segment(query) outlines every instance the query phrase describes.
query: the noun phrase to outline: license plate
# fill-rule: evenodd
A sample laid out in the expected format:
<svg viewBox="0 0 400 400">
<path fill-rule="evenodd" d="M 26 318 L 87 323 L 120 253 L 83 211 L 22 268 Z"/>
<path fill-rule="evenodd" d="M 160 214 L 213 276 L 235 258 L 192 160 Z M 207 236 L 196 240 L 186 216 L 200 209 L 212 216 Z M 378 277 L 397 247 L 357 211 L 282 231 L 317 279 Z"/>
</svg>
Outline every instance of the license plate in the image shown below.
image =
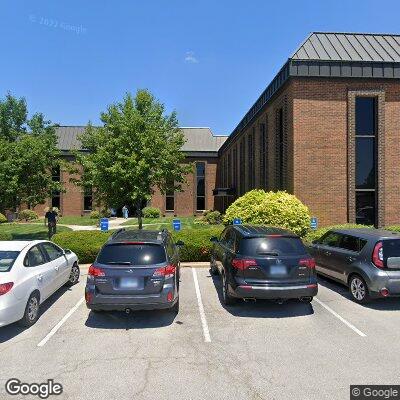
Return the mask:
<svg viewBox="0 0 400 400">
<path fill-rule="evenodd" d="M 272 265 L 270 271 L 271 271 L 271 275 L 286 275 L 287 273 L 287 269 L 285 265 Z"/>
<path fill-rule="evenodd" d="M 388 268 L 399 269 L 400 267 L 400 257 L 391 257 L 387 259 L 387 266 Z"/>
<path fill-rule="evenodd" d="M 120 283 L 120 288 L 123 289 L 138 289 L 142 286 L 137 278 L 121 278 Z"/>
</svg>

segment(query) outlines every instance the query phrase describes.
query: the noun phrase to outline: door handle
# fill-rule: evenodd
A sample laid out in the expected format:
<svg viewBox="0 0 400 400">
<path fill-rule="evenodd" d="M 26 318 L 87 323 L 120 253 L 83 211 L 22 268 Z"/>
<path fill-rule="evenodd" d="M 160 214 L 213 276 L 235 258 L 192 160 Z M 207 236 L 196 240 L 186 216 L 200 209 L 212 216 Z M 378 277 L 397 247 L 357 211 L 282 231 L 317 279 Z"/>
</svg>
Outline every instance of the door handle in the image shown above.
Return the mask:
<svg viewBox="0 0 400 400">
<path fill-rule="evenodd" d="M 41 281 L 43 277 L 42 275 L 38 275 L 37 280 Z"/>
<path fill-rule="evenodd" d="M 325 251 L 325 255 L 330 256 L 332 253 L 329 251 Z"/>
</svg>

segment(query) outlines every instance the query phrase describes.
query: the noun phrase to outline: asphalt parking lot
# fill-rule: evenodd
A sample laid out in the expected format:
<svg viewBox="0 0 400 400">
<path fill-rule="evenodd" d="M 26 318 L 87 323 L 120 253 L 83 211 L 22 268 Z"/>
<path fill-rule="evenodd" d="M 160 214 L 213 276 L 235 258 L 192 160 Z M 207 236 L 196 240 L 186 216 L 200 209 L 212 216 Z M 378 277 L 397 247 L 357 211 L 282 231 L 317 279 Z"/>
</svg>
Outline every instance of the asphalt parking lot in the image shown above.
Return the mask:
<svg viewBox="0 0 400 400">
<path fill-rule="evenodd" d="M 15 324 L 0 329 L 0 354 L 1 360 L 0 399 L 17 399 L 22 397 L 7 395 L 4 383 L 10 378 L 17 378 L 26 383 L 41 382 L 52 379 L 63 385 L 63 395 L 51 398 L 74 399 L 278 399 L 349 399 L 349 384 L 398 384 L 400 367 L 400 299 L 388 299 L 376 301 L 367 306 L 361 306 L 351 301 L 345 288 L 335 283 L 320 279 L 319 294 L 312 304 L 303 304 L 293 301 L 280 305 L 270 302 L 243 303 L 225 309 L 220 300 L 221 280 L 217 277 L 211 277 L 208 268 L 182 268 L 181 283 L 181 306 L 178 317 L 164 311 L 138 312 L 127 315 L 120 312 L 90 313 L 83 302 L 84 272 L 79 284 L 70 289 L 61 289 L 45 303 L 41 317 L 36 325 L 24 331 Z"/>
</svg>

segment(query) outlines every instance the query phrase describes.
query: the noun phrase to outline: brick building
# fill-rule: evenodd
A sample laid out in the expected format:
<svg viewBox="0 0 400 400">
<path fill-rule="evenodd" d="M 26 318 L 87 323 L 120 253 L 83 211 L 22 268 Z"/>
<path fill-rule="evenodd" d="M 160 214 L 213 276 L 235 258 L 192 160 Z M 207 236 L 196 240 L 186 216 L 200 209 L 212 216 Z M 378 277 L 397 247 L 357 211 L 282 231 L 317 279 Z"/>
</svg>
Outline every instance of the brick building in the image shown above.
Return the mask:
<svg viewBox="0 0 400 400">
<path fill-rule="evenodd" d="M 264 188 L 270 190 L 282 189 L 294 194 L 310 208 L 312 214 L 318 217 L 321 225 L 350 222 L 373 224 L 383 226 L 400 222 L 400 175 L 398 171 L 400 161 L 400 35 L 333 33 L 312 33 L 287 61 L 219 150 L 218 180 L 215 194 L 226 194 L 228 188 L 233 195 L 220 197 L 219 207 L 223 211 L 235 198 L 254 188 Z"/>
<path fill-rule="evenodd" d="M 214 203 L 213 190 L 216 184 L 216 175 L 218 160 L 218 150 L 227 138 L 226 136 L 214 136 L 209 128 L 182 128 L 186 141 L 182 149 L 186 157 L 186 162 L 194 164 L 194 172 L 187 175 L 187 183 L 183 188 L 184 192 L 170 192 L 163 196 L 157 189 L 149 204 L 159 208 L 164 215 L 172 215 L 187 216 L 199 214 L 204 210 L 215 208 Z M 83 190 L 70 181 L 71 175 L 65 170 L 53 171 L 53 179 L 63 182 L 65 192 L 55 193 L 45 204 L 37 206 L 35 210 L 42 215 L 46 207 L 51 206 L 58 207 L 63 215 L 79 216 L 88 213 L 92 210 L 92 193 Z M 83 133 L 85 127 L 79 126 L 63 126 L 57 128 L 58 146 L 65 160 L 72 160 L 71 149 L 80 149 L 79 135 Z M 116 205 L 117 209 L 123 205 Z"/>
</svg>

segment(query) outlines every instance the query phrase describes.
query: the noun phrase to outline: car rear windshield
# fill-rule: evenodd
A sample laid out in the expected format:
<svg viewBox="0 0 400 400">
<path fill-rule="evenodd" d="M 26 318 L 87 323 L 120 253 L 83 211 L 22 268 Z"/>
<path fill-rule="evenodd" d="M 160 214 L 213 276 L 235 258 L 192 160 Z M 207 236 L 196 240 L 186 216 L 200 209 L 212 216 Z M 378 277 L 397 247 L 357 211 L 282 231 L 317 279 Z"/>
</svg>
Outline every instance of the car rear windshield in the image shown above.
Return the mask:
<svg viewBox="0 0 400 400">
<path fill-rule="evenodd" d="M 117 265 L 149 265 L 162 263 L 166 261 L 166 254 L 163 246 L 156 244 L 109 244 L 102 249 L 97 258 L 97 262 L 102 264 Z"/>
<path fill-rule="evenodd" d="M 383 241 L 383 254 L 385 259 L 393 257 L 400 257 L 400 240 L 398 239 L 389 239 Z"/>
<path fill-rule="evenodd" d="M 10 271 L 14 263 L 20 252 L 16 251 L 0 251 L 0 272 L 6 272 Z"/>
<path fill-rule="evenodd" d="M 242 240 L 239 253 L 248 256 L 268 256 L 301 255 L 306 254 L 306 250 L 302 242 L 299 238 L 291 237 L 267 237 L 263 238 L 251 238 Z"/>
</svg>

